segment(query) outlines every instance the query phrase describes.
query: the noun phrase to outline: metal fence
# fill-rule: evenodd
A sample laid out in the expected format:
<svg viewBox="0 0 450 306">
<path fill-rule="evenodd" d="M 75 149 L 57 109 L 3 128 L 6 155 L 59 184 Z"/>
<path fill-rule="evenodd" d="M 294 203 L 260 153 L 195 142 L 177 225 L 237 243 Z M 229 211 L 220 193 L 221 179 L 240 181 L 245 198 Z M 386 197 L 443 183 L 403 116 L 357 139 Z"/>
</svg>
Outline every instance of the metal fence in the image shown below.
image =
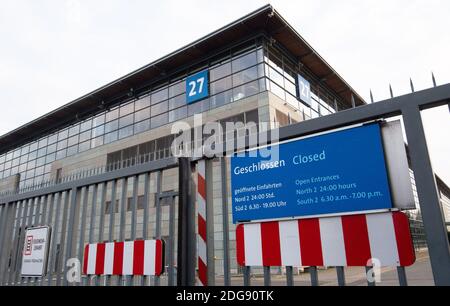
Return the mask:
<svg viewBox="0 0 450 306">
<path fill-rule="evenodd" d="M 0 199 L 0 285 L 194 285 L 196 280 L 196 245 L 195 216 L 195 200 L 193 192 L 196 181 L 193 177 L 197 160 L 182 161 L 171 157 L 153 161 L 147 160 L 132 162 L 118 168 L 86 171 L 84 175 L 1 196 Z M 283 141 L 332 129 L 373 120 L 379 120 L 401 115 L 405 126 L 412 169 L 415 176 L 423 223 L 411 223 L 417 249 L 428 246 L 434 281 L 438 285 L 450 285 L 450 252 L 446 229 L 442 214 L 434 175 L 430 161 L 420 114 L 421 110 L 450 103 L 450 84 L 431 89 L 318 118 L 281 128 L 279 132 L 279 140 Z M 211 235 L 208 253 L 209 285 L 252 285 L 252 275 L 262 273 L 264 285 L 272 285 L 272 271 L 285 272 L 286 285 L 294 285 L 294 267 L 266 268 L 237 267 L 234 253 L 235 247 L 234 226 L 230 221 L 231 210 L 227 158 L 208 160 L 209 168 L 206 179 L 213 197 L 207 199 L 207 206 L 213 210 L 213 214 L 208 216 L 207 228 Z M 70 278 L 77 275 L 77 266 L 67 265 L 69 259 L 77 259 L 82 262 L 84 245 L 88 243 L 121 241 L 160 238 L 166 241 L 166 262 L 165 273 L 160 277 L 126 276 L 106 276 L 82 277 L 79 282 Z M 25 278 L 20 275 L 25 228 L 48 224 L 52 228 L 47 273 L 43 278 Z M 318 267 L 308 267 L 311 285 L 319 285 Z M 336 267 L 336 280 L 339 285 L 345 285 L 345 267 Z M 401 286 L 408 283 L 404 268 L 398 268 L 398 279 Z M 237 149 L 239 141 L 233 138 L 233 148 Z"/>
</svg>

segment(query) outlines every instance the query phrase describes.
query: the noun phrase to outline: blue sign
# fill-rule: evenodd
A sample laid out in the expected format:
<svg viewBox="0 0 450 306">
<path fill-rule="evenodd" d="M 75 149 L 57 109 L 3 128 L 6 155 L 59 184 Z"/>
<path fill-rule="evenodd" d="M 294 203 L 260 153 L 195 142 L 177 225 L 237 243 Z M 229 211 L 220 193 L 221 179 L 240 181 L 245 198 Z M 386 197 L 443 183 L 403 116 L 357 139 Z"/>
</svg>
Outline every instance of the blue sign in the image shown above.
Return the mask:
<svg viewBox="0 0 450 306">
<path fill-rule="evenodd" d="M 208 97 L 209 95 L 209 79 L 208 70 L 206 70 L 193 75 L 188 77 L 186 81 L 186 91 L 187 103 L 190 104 Z"/>
<path fill-rule="evenodd" d="M 311 106 L 311 94 L 310 83 L 305 79 L 302 76 L 298 75 L 298 96 L 300 100 L 304 103 L 309 106 Z"/>
<path fill-rule="evenodd" d="M 381 136 L 380 126 L 376 123 L 280 144 L 266 148 L 265 157 L 269 151 L 273 155 L 278 150 L 277 158 L 261 158 L 260 149 L 234 155 L 231 160 L 232 210 L 234 223 L 248 221 L 287 218 L 387 209 L 392 208 L 392 204 Z"/>
</svg>

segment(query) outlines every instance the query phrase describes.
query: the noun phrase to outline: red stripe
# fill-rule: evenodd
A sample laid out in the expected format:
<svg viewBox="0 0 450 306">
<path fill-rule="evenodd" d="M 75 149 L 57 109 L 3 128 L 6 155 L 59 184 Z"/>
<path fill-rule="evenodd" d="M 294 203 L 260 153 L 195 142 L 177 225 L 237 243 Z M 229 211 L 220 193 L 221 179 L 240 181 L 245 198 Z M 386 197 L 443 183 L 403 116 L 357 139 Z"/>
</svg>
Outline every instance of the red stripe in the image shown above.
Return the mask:
<svg viewBox="0 0 450 306">
<path fill-rule="evenodd" d="M 261 234 L 262 248 L 263 266 L 282 266 L 281 259 L 281 252 L 279 232 L 279 222 L 266 222 L 261 224 Z"/>
<path fill-rule="evenodd" d="M 105 243 L 98 243 L 97 246 L 96 260 L 95 273 L 96 275 L 100 275 L 104 274 L 104 268 L 105 250 Z"/>
<path fill-rule="evenodd" d="M 156 245 L 155 249 L 156 254 L 155 255 L 155 275 L 159 276 L 160 275 L 163 273 L 163 259 L 162 261 L 163 255 L 163 244 L 162 240 L 156 240 L 155 246 Z"/>
<path fill-rule="evenodd" d="M 244 225 L 241 224 L 236 227 L 236 245 L 237 259 L 237 263 L 241 266 L 245 266 L 245 244 L 244 229 Z"/>
<path fill-rule="evenodd" d="M 300 245 L 302 264 L 304 266 L 323 266 L 323 258 L 321 242 L 320 229 L 319 219 L 306 219 L 304 220 L 299 220 L 299 229 Z"/>
<path fill-rule="evenodd" d="M 342 222 L 343 232 L 347 262 L 347 266 L 367 266 L 368 262 L 371 258 L 370 242 L 369 240 L 367 224 L 365 215 L 354 215 L 352 216 L 342 216 Z"/>
<path fill-rule="evenodd" d="M 206 242 L 206 222 L 204 218 L 199 214 L 198 215 L 198 233 L 205 242 Z"/>
<path fill-rule="evenodd" d="M 145 242 L 142 240 L 141 240 L 134 241 L 133 265 L 133 275 L 143 275 L 144 273 L 144 256 Z"/>
<path fill-rule="evenodd" d="M 413 265 L 416 260 L 415 253 L 412 240 L 410 231 L 410 227 L 408 217 L 404 213 L 398 212 L 394 212 L 392 215 L 394 224 L 397 246 L 400 262 L 400 266 L 409 266 Z"/>
<path fill-rule="evenodd" d="M 88 243 L 85 247 L 84 253 L 83 268 L 83 274 L 86 275 L 87 275 L 88 260 L 89 252 L 89 245 Z"/>
<path fill-rule="evenodd" d="M 199 279 L 204 286 L 207 286 L 207 267 L 199 257 L 198 260 L 198 273 Z"/>
<path fill-rule="evenodd" d="M 113 270 L 113 275 L 122 275 L 123 265 L 123 256 L 124 246 L 124 242 L 116 242 L 114 245 L 114 251 Z"/>
<path fill-rule="evenodd" d="M 204 198 L 202 199 L 206 199 L 206 183 L 204 178 L 199 174 L 198 177 L 198 193 Z"/>
</svg>

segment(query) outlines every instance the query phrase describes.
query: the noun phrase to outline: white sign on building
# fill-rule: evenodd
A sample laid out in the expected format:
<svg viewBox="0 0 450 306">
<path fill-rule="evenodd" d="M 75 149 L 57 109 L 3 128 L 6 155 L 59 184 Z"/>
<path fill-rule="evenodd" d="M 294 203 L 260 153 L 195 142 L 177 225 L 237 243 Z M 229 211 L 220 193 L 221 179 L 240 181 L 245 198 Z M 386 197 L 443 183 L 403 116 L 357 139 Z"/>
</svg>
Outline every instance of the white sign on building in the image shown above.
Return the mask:
<svg viewBox="0 0 450 306">
<path fill-rule="evenodd" d="M 48 251 L 50 239 L 50 227 L 45 226 L 43 227 L 28 228 L 25 235 L 23 253 L 21 275 L 25 277 L 40 277 L 45 275 L 46 267 L 47 267 Z"/>
</svg>

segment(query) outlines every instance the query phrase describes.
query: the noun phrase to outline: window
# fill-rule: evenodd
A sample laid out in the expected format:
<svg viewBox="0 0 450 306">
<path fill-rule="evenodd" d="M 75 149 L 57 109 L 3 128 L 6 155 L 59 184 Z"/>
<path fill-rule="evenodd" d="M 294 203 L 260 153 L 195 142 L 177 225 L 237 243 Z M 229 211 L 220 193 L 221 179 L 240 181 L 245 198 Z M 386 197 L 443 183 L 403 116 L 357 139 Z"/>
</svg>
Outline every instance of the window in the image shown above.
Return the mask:
<svg viewBox="0 0 450 306">
<path fill-rule="evenodd" d="M 133 135 L 133 125 L 131 125 L 124 128 L 121 128 L 119 131 L 119 139 L 122 139 Z"/>
<path fill-rule="evenodd" d="M 151 97 L 151 104 L 153 105 L 158 103 L 164 100 L 168 99 L 168 89 L 166 88 L 163 89 L 157 92 L 152 94 Z"/>
<path fill-rule="evenodd" d="M 187 95 L 183 94 L 176 97 L 170 99 L 169 102 L 169 108 L 170 110 L 186 105 L 186 96 Z"/>
<path fill-rule="evenodd" d="M 110 111 L 106 113 L 106 122 L 107 122 L 117 119 L 119 116 L 119 110 L 120 109 L 116 108 L 112 110 L 110 110 Z"/>
<path fill-rule="evenodd" d="M 69 137 L 73 136 L 79 133 L 80 131 L 80 125 L 78 124 L 75 125 L 69 128 Z"/>
<path fill-rule="evenodd" d="M 259 93 L 259 88 L 258 83 L 259 82 L 255 81 L 254 82 L 248 83 L 242 86 L 234 88 L 233 91 L 233 96 L 235 101 L 247 97 L 254 95 L 258 93 Z"/>
<path fill-rule="evenodd" d="M 167 123 L 168 123 L 168 113 L 167 113 L 151 118 L 151 128 L 155 128 L 163 125 Z"/>
<path fill-rule="evenodd" d="M 90 149 L 91 143 L 90 141 L 86 141 L 79 144 L 79 152 L 83 152 L 88 150 Z"/>
<path fill-rule="evenodd" d="M 80 128 L 80 132 L 83 132 L 88 130 L 91 129 L 92 125 L 92 119 L 90 119 L 86 121 L 82 123 L 81 122 Z"/>
<path fill-rule="evenodd" d="M 67 130 L 60 131 L 58 134 L 58 140 L 62 140 L 67 138 L 68 136 L 68 130 L 66 129 Z M 30 149 L 32 152 L 31 148 Z"/>
<path fill-rule="evenodd" d="M 99 136 L 101 137 L 93 138 L 91 141 L 91 147 L 93 148 L 103 145 L 103 139 L 104 141 L 103 136 Z"/>
<path fill-rule="evenodd" d="M 232 81 L 231 76 L 230 76 L 210 84 L 210 88 L 211 94 L 212 95 L 225 91 L 231 88 L 232 86 Z"/>
<path fill-rule="evenodd" d="M 233 97 L 232 90 L 228 90 L 228 91 L 223 92 L 215 95 L 210 98 L 211 102 L 211 108 L 214 108 L 222 106 L 229 103 L 233 101 Z"/>
<path fill-rule="evenodd" d="M 118 129 L 119 123 L 118 125 L 118 120 L 114 120 L 114 121 L 109 122 L 105 124 L 105 133 L 109 133 L 110 132 Z"/>
<path fill-rule="evenodd" d="M 150 96 L 146 96 L 141 98 L 135 102 L 135 109 L 136 111 L 150 106 Z"/>
<path fill-rule="evenodd" d="M 135 122 L 139 122 L 143 120 L 151 118 L 150 117 L 150 108 L 146 108 L 146 109 L 141 110 L 135 113 Z"/>
<path fill-rule="evenodd" d="M 172 122 L 177 120 L 182 119 L 187 117 L 187 106 L 186 106 L 170 111 L 169 114 L 169 122 Z"/>
<path fill-rule="evenodd" d="M 93 119 L 93 123 L 92 125 L 93 127 L 97 127 L 105 123 L 105 114 L 101 114 L 97 116 Z"/>
<path fill-rule="evenodd" d="M 188 105 L 188 116 L 192 116 L 195 114 L 201 113 L 206 111 L 209 110 L 209 99 L 206 99 L 199 102 L 192 104 Z"/>
<path fill-rule="evenodd" d="M 72 146 L 78 143 L 78 135 L 77 135 L 75 136 L 74 136 L 68 139 L 68 147 Z"/>
<path fill-rule="evenodd" d="M 231 63 L 229 62 L 224 64 L 223 64 L 214 68 L 210 69 L 210 80 L 211 82 L 219 79 L 229 75 L 231 74 Z"/>
<path fill-rule="evenodd" d="M 168 102 L 166 101 L 152 106 L 151 108 L 151 112 L 152 116 L 156 116 L 168 111 Z"/>
<path fill-rule="evenodd" d="M 89 140 L 91 136 L 91 130 L 88 130 L 88 131 L 81 133 L 79 137 L 79 142 L 83 142 Z"/>
<path fill-rule="evenodd" d="M 118 132 L 116 131 L 114 132 L 110 132 L 112 133 L 105 134 L 104 139 L 104 143 L 107 144 L 117 140 L 118 138 Z"/>
<path fill-rule="evenodd" d="M 172 97 L 179 95 L 183 93 L 185 93 L 185 84 L 184 80 L 176 84 L 170 86 L 169 89 L 169 96 Z"/>
<path fill-rule="evenodd" d="M 135 134 L 140 133 L 146 131 L 150 129 L 150 119 L 142 121 L 141 122 L 135 123 L 134 127 L 135 131 Z"/>
<path fill-rule="evenodd" d="M 232 63 L 232 68 L 233 72 L 236 72 L 242 70 L 251 66 L 256 65 L 257 61 L 255 52 L 252 52 L 248 54 L 233 60 Z"/>
<path fill-rule="evenodd" d="M 122 128 L 130 125 L 133 124 L 134 120 L 134 114 L 132 114 L 127 116 L 119 118 L 119 128 Z"/>
<path fill-rule="evenodd" d="M 134 112 L 134 103 L 129 103 L 120 107 L 120 117 L 123 117 L 130 114 Z"/>
<path fill-rule="evenodd" d="M 258 69 L 257 65 L 246 70 L 240 72 L 233 75 L 233 86 L 238 86 L 240 85 L 256 79 L 257 79 L 258 75 Z"/>
<path fill-rule="evenodd" d="M 103 135 L 105 131 L 105 127 L 106 126 L 103 125 L 95 127 L 92 131 L 92 137 L 94 138 L 98 136 Z"/>
</svg>

